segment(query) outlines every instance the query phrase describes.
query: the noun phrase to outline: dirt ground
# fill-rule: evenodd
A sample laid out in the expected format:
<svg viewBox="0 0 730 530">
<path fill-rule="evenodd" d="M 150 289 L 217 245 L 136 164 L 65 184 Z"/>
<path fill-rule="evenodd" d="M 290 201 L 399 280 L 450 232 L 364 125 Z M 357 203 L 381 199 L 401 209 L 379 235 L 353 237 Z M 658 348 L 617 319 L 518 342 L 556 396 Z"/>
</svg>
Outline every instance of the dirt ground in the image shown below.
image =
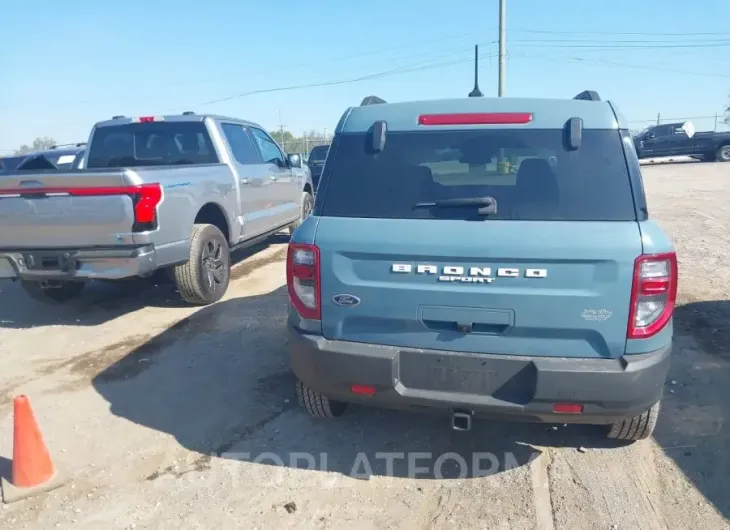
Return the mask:
<svg viewBox="0 0 730 530">
<path fill-rule="evenodd" d="M 173 287 L 149 282 L 95 286 L 70 307 L 50 308 L 29 300 L 16 284 L 0 283 L 0 472 L 8 477 L 12 447 L 12 396 L 27 393 L 58 467 L 66 474 L 67 483 L 55 491 L 0 508 L 0 528 L 447 528 L 582 529 L 730 528 L 730 429 L 724 420 L 730 416 L 730 271 L 723 261 L 730 253 L 730 165 L 690 163 L 644 166 L 651 215 L 659 220 L 677 244 L 680 263 L 680 304 L 675 316 L 676 350 L 656 437 L 627 447 L 610 446 L 595 428 L 480 422 L 468 433 L 453 432 L 442 418 L 352 407 L 339 421 L 314 421 L 298 409 L 287 358 L 285 324 L 284 238 L 237 256 L 235 279 L 225 299 L 212 307 L 193 309 L 179 303 Z M 409 474 L 409 457 L 423 468 L 415 478 Z"/>
</svg>

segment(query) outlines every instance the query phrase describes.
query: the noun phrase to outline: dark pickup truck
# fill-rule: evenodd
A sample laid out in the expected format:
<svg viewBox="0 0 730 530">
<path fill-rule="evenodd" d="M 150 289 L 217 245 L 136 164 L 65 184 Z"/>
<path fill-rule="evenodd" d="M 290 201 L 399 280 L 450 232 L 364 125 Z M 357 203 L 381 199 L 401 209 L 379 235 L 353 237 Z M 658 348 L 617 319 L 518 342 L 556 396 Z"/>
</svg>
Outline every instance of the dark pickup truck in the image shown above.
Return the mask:
<svg viewBox="0 0 730 530">
<path fill-rule="evenodd" d="M 730 162 L 730 132 L 694 132 L 694 126 L 689 122 L 679 123 L 663 124 L 650 127 L 640 132 L 633 138 L 638 157 L 642 159 L 675 156 L 689 156 L 709 161 Z"/>
</svg>

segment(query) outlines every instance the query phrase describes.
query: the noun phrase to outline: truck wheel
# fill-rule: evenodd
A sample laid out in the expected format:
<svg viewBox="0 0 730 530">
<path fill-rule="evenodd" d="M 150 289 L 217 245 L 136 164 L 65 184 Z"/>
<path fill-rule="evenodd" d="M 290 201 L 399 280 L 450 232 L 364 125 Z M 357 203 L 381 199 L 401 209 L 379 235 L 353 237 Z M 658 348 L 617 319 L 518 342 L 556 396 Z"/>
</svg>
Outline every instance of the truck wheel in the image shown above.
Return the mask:
<svg viewBox="0 0 730 530">
<path fill-rule="evenodd" d="M 641 414 L 613 424 L 610 428 L 608 438 L 627 441 L 635 441 L 645 439 L 651 436 L 655 428 L 659 414 L 661 401 L 659 401 L 648 410 Z"/>
<path fill-rule="evenodd" d="M 208 305 L 216 302 L 222 298 L 226 291 L 230 280 L 230 252 L 228 243 L 224 235 L 216 226 L 208 224 L 194 224 L 192 232 L 189 260 L 184 264 L 176 266 L 174 270 L 175 283 L 182 298 L 187 302 L 194 305 Z"/>
<path fill-rule="evenodd" d="M 715 159 L 719 162 L 726 162 L 730 161 L 730 144 L 720 146 L 716 153 Z"/>
<path fill-rule="evenodd" d="M 37 301 L 50 304 L 58 304 L 67 302 L 79 296 L 85 287 L 85 283 L 76 281 L 45 282 L 33 281 L 21 281 L 21 285 L 30 297 Z"/>
<path fill-rule="evenodd" d="M 302 224 L 303 220 L 311 214 L 313 207 L 313 199 L 310 193 L 305 191 L 302 195 L 300 219 L 295 223 L 289 227 L 289 234 L 293 235 L 294 231 Z"/>
<path fill-rule="evenodd" d="M 346 403 L 330 400 L 328 398 L 306 386 L 301 381 L 297 381 L 296 386 L 297 395 L 300 406 L 306 410 L 312 417 L 329 419 L 338 417 L 342 415 L 347 407 Z"/>
</svg>

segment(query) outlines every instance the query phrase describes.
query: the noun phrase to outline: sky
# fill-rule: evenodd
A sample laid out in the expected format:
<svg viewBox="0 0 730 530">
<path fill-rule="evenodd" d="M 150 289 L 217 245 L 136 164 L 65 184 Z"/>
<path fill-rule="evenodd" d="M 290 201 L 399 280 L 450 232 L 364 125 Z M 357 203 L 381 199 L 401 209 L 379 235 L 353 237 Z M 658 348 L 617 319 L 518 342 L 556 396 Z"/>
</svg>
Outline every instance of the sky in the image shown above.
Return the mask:
<svg viewBox="0 0 730 530">
<path fill-rule="evenodd" d="M 316 0 L 300 1 L 205 0 L 7 0 L 0 15 L 0 156 L 39 136 L 50 136 L 60 143 L 85 142 L 94 123 L 118 115 L 130 116 L 172 114 L 188 110 L 227 115 L 257 122 L 271 130 L 281 126 L 297 135 L 312 130 L 331 133 L 343 111 L 371 93 L 389 101 L 467 96 L 473 85 L 473 45 L 480 44 L 480 88 L 487 98 L 497 96 L 499 0 Z M 637 130 L 651 124 L 660 112 L 662 119 L 692 118 L 698 130 L 713 130 L 715 113 L 721 113 L 730 100 L 730 0 L 620 0 L 585 2 L 577 0 L 506 0 L 506 42 L 505 97 L 571 97 L 585 89 L 597 90 L 603 99 L 612 99 Z"/>
</svg>

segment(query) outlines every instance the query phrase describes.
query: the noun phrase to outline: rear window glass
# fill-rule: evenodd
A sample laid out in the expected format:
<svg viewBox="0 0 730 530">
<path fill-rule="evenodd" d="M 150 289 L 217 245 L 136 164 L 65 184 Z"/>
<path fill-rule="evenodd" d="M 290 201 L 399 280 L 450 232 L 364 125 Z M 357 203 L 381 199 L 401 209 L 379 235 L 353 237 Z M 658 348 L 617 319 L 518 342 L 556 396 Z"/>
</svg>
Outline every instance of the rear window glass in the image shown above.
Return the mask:
<svg viewBox="0 0 730 530">
<path fill-rule="evenodd" d="M 328 160 L 323 177 L 325 195 L 317 206 L 318 215 L 341 217 L 421 219 L 448 219 L 577 220 L 632 220 L 636 218 L 629 176 L 618 131 L 604 130 L 584 130 L 582 144 L 578 150 L 565 149 L 563 129 L 503 129 L 486 131 L 388 132 L 384 151 L 374 154 L 369 152 L 370 138 L 368 134 L 339 134 L 333 143 L 333 158 Z M 497 203 L 497 213 L 483 216 L 474 205 L 439 207 L 425 204 L 451 199 L 492 197 Z"/>
<path fill-rule="evenodd" d="M 329 146 L 317 146 L 319 147 L 314 147 L 311 151 L 309 156 L 309 160 L 313 161 L 317 161 L 319 162 L 324 161 L 327 155 L 328 150 Z"/>
<path fill-rule="evenodd" d="M 148 166 L 215 163 L 218 159 L 205 126 L 202 122 L 151 122 L 99 127 L 94 133 L 88 151 L 87 168 Z"/>
</svg>

